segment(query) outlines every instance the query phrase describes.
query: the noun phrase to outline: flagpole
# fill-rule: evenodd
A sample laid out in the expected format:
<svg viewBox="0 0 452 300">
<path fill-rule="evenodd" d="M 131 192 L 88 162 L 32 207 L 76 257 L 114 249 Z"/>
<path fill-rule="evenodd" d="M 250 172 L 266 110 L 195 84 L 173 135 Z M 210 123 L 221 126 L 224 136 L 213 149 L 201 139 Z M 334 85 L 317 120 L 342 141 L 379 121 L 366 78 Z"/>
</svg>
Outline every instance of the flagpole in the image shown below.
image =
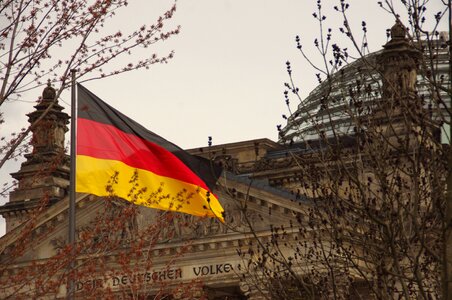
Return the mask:
<svg viewBox="0 0 452 300">
<path fill-rule="evenodd" d="M 74 272 L 75 264 L 75 229 L 76 225 L 75 216 L 75 187 L 76 165 L 76 94 L 76 70 L 72 68 L 71 73 L 71 77 L 72 82 L 71 91 L 71 130 L 70 141 L 71 139 L 70 148 L 70 184 L 69 207 L 69 231 L 68 235 L 69 239 L 69 244 L 71 247 L 69 272 L 67 298 L 70 299 L 74 299 L 74 295 L 75 281 L 73 276 Z"/>
</svg>

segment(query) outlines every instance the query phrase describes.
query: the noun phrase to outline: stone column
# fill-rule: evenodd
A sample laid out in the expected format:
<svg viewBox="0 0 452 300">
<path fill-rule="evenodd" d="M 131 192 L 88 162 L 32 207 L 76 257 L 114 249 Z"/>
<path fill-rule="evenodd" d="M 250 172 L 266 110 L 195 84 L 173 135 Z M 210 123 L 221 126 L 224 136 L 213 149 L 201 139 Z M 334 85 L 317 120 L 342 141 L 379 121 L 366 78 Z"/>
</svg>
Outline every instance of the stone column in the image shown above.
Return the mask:
<svg viewBox="0 0 452 300">
<path fill-rule="evenodd" d="M 202 285 L 198 283 L 195 283 L 191 286 L 190 286 L 189 290 L 186 290 L 186 288 L 182 288 L 182 290 L 173 294 L 172 297 L 176 300 L 189 300 L 202 299 L 206 299 L 205 296 L 205 292 Z"/>
<path fill-rule="evenodd" d="M 248 283 L 244 282 L 240 282 L 239 286 L 241 291 L 247 298 L 247 299 L 254 300 L 268 300 L 272 299 L 272 298 L 268 290 L 265 286 L 261 284 L 255 285 L 249 285 Z"/>
</svg>

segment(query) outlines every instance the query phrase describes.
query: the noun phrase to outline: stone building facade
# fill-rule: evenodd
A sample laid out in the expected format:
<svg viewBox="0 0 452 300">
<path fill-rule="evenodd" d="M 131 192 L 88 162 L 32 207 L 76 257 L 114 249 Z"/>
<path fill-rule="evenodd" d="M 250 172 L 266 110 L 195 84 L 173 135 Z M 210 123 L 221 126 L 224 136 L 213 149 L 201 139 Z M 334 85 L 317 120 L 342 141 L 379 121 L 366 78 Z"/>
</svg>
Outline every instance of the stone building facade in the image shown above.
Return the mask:
<svg viewBox="0 0 452 300">
<path fill-rule="evenodd" d="M 241 283 L 239 265 L 243 263 L 237 253 L 239 245 L 248 244 L 253 237 L 246 230 L 246 220 L 254 220 L 257 234 L 264 238 L 270 238 L 269 225 L 284 223 L 293 215 L 301 212 L 296 199 L 287 191 L 271 187 L 268 183 L 250 185 L 248 177 L 239 175 L 253 170 L 256 163 L 270 151 L 282 148 L 278 144 L 267 139 L 260 139 L 213 147 L 204 151 L 227 164 L 226 168 L 236 172 L 226 172 L 219 181 L 216 193 L 226 211 L 226 226 L 216 220 L 204 220 L 197 222 L 196 217 L 180 214 L 175 219 L 165 223 L 166 228 L 159 230 L 159 241 L 151 247 L 142 247 L 153 260 L 152 266 L 124 271 L 117 264 L 118 252 L 131 250 L 127 245 L 117 248 L 115 253 L 105 253 L 109 265 L 109 276 L 86 274 L 75 279 L 75 297 L 82 299 L 107 288 L 111 297 L 124 298 L 134 280 L 141 280 L 146 289 L 136 292 L 142 297 L 161 293 L 162 285 L 167 290 L 179 285 L 188 283 L 191 290 L 199 290 L 188 295 L 173 293 L 173 299 L 190 299 L 203 295 L 211 299 L 261 299 L 260 294 L 251 287 Z M 69 117 L 54 100 L 55 90 L 49 85 L 44 91 L 33 112 L 28 115 L 31 124 L 47 110 L 45 117 L 32 131 L 32 153 L 28 154 L 19 171 L 11 175 L 19 182 L 17 188 L 11 192 L 9 202 L 0 208 L 0 212 L 6 220 L 7 232 L 1 239 L 0 260 L 3 266 L 1 280 L 5 288 L 0 291 L 0 299 L 11 295 L 18 298 L 31 297 L 42 279 L 36 274 L 30 278 L 23 274 L 23 279 L 34 283 L 30 286 L 23 285 L 19 275 L 38 263 L 45 265 L 55 257 L 61 254 L 67 240 L 68 214 L 69 158 L 64 151 L 64 134 L 67 130 Z M 81 237 L 83 231 L 92 226 L 101 211 L 106 219 L 114 219 L 113 212 L 125 204 L 120 201 L 106 210 L 105 200 L 79 193 L 76 200 L 77 237 Z M 120 235 L 124 242 L 137 232 L 153 223 L 159 213 L 152 209 L 140 206 Z M 51 287 L 48 293 L 43 293 L 44 298 L 66 298 L 67 284 L 62 282 L 58 287 Z M 237 203 L 245 201 L 250 205 L 246 218 Z M 265 215 L 270 207 L 274 212 L 271 218 L 259 219 L 258 215 Z M 79 254 L 77 260 L 82 261 L 85 254 Z M 204 149 L 190 150 L 193 154 Z M 60 273 L 68 272 L 62 266 Z M 169 262 L 179 256 L 176 263 Z M 25 246 L 20 253 L 15 250 Z"/>
<path fill-rule="evenodd" d="M 286 225 L 305 213 L 309 206 L 309 200 L 299 194 L 300 181 L 300 167 L 294 155 L 315 157 L 316 144 L 288 144 L 274 142 L 266 138 L 247 141 L 187 150 L 191 154 L 207 157 L 222 165 L 225 171 L 214 190 L 226 211 L 225 224 L 212 220 L 200 220 L 188 215 L 179 215 L 175 218 L 163 221 L 164 228 L 158 228 L 158 238 L 139 249 L 153 265 L 139 265 L 143 259 L 132 255 L 132 240 L 163 215 L 151 209 L 139 207 L 131 219 L 119 219 L 128 224 L 117 234 L 120 246 L 109 252 L 98 252 L 99 266 L 78 277 L 74 277 L 76 298 L 82 299 L 92 297 L 102 298 L 102 291 L 112 297 L 120 299 L 128 298 L 151 299 L 153 295 L 171 294 L 170 299 L 195 299 L 203 296 L 214 300 L 252 299 L 265 299 L 269 286 L 249 285 L 243 278 L 243 262 L 237 254 L 237 249 L 258 239 L 268 242 L 272 237 L 271 227 Z M 64 152 L 64 134 L 67 130 L 69 117 L 55 99 L 55 90 L 49 85 L 45 90 L 34 111 L 28 115 L 31 124 L 46 111 L 45 117 L 32 131 L 33 152 L 28 154 L 19 171 L 11 175 L 18 181 L 18 188 L 11 192 L 9 202 L 0 208 L 0 212 L 6 220 L 7 234 L 0 238 L 0 260 L 2 267 L 0 280 L 5 288 L 0 291 L 0 299 L 12 295 L 25 298 L 41 288 L 45 280 L 36 276 L 29 278 L 23 273 L 39 264 L 44 265 L 56 257 L 63 261 L 68 254 L 62 256 L 67 238 L 68 214 L 69 158 Z M 399 27 L 393 27 L 393 38 L 386 46 L 379 58 L 383 67 L 382 72 L 393 74 L 401 72 L 394 80 L 400 85 L 384 90 L 387 97 L 411 100 L 417 97 L 414 92 L 416 61 L 419 54 L 410 47 Z M 123 212 L 124 202 L 114 200 L 112 204 L 91 195 L 78 194 L 76 201 L 78 236 L 80 240 L 101 214 L 106 219 L 113 218 L 115 211 Z M 48 291 L 42 291 L 42 298 L 65 298 L 67 293 L 67 281 L 56 282 Z M 121 262 L 124 258 L 122 253 L 131 253 L 130 269 L 125 269 Z M 80 253 L 77 257 L 77 266 L 83 267 L 83 263 L 91 253 Z M 58 274 L 67 272 L 67 267 L 61 266 L 51 275 L 58 279 Z M 384 115 L 376 110 L 373 115 L 384 125 Z M 177 286 L 188 285 L 188 290 L 177 292 Z M 101 233 L 93 236 L 97 242 Z M 25 285 L 20 279 L 30 280 Z M 402 115 L 405 111 L 399 109 L 398 114 Z M 254 231 L 249 231 L 250 222 Z M 432 133 L 436 130 L 432 124 Z"/>
</svg>

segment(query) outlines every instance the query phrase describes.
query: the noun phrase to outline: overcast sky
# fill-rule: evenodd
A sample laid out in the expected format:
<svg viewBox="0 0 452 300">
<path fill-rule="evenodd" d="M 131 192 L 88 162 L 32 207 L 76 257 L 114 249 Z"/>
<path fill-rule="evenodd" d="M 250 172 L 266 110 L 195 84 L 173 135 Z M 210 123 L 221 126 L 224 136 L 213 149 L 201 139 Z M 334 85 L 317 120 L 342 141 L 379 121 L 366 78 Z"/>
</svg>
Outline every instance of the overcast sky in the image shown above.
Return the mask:
<svg viewBox="0 0 452 300">
<path fill-rule="evenodd" d="M 299 34 L 305 47 L 316 62 L 320 58 L 313 45 L 314 38 L 318 35 L 318 26 L 312 14 L 317 9 L 315 0 L 178 0 L 174 20 L 169 24 L 168 29 L 181 25 L 181 32 L 160 46 L 150 49 L 149 53 L 156 51 L 163 55 L 171 50 L 175 50 L 175 57 L 167 64 L 154 66 L 149 69 L 102 80 L 88 82 L 84 85 L 102 99 L 149 129 L 183 148 L 192 148 L 207 145 L 208 136 L 212 136 L 214 145 L 259 138 L 277 139 L 276 124 L 284 124 L 282 114 L 289 114 L 284 102 L 284 83 L 288 80 L 285 61 L 291 61 L 302 94 L 306 96 L 316 85 L 315 72 L 303 59 L 296 48 L 295 36 Z M 379 50 L 386 41 L 386 29 L 394 25 L 394 18 L 379 8 L 376 0 L 350 0 L 350 18 L 358 36 L 361 36 L 361 22 L 366 19 L 369 43 L 372 50 Z M 140 0 L 130 2 L 129 6 L 115 23 L 116 27 L 139 25 L 156 19 L 159 14 L 172 5 L 172 0 Z M 37 90 L 24 100 L 32 102 L 14 102 L 1 107 L 7 122 L 2 128 L 2 133 L 12 128 L 20 128 L 27 124 L 26 113 L 31 112 L 33 103 L 42 92 Z M 342 37 L 338 29 L 342 22 L 340 15 L 332 7 L 339 4 L 339 0 L 324 0 L 323 4 L 327 18 L 327 26 L 332 28 L 335 36 Z M 19 169 L 18 163 L 11 163 L 0 171 L 0 182 L 10 179 L 9 173 Z M 433 0 L 429 16 L 435 14 L 440 7 L 440 0 Z M 69 114 L 69 96 L 65 93 L 60 101 Z M 442 30 L 446 29 L 447 22 L 443 22 Z M 293 110 L 299 103 L 292 103 Z M 0 205 L 7 200 L 0 199 Z M 0 227 L 0 236 L 4 232 Z"/>
</svg>

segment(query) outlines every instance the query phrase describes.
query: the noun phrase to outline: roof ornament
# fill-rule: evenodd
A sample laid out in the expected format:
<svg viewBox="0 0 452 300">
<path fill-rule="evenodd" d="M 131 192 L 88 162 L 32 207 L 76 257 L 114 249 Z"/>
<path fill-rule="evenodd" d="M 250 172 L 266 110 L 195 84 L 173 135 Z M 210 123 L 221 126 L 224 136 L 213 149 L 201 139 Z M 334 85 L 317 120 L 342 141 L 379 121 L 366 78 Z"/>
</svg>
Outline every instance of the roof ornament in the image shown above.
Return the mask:
<svg viewBox="0 0 452 300">
<path fill-rule="evenodd" d="M 391 31 L 391 36 L 392 40 L 404 40 L 406 37 L 406 30 L 405 26 L 401 23 L 399 19 L 397 19 L 395 25 L 392 26 Z"/>
<path fill-rule="evenodd" d="M 51 81 L 52 80 L 48 79 L 47 86 L 43 91 L 42 96 L 43 100 L 54 100 L 56 96 L 56 91 L 51 85 Z"/>
</svg>

